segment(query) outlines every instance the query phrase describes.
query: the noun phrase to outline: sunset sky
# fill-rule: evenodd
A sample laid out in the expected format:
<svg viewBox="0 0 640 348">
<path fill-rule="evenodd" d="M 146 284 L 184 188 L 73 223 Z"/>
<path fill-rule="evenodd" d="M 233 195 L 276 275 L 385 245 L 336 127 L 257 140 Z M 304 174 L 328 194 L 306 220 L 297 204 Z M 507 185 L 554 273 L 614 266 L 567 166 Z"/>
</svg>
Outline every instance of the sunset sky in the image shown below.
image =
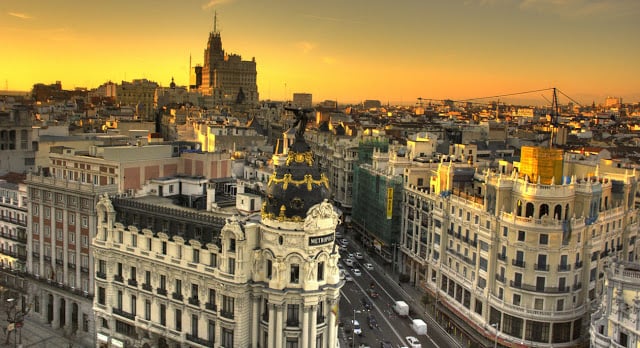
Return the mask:
<svg viewBox="0 0 640 348">
<path fill-rule="evenodd" d="M 320 1 L 280 0 L 184 0 L 180 1 L 140 0 L 81 1 L 75 0 L 2 0 L 0 9 L 0 90 L 30 90 L 34 83 L 53 83 L 59 79 L 65 89 L 80 87 L 94 88 L 105 82 L 146 78 L 167 86 L 173 76 L 178 85 L 188 85 L 190 54 L 194 65 L 203 63 L 203 52 L 213 24 L 214 11 L 218 12 L 218 25 L 225 51 L 241 55 L 244 60 L 257 59 L 259 98 L 281 100 L 295 92 L 313 93 L 314 102 L 330 99 L 348 103 L 377 98 L 383 102 L 412 104 L 420 97 L 426 99 L 467 99 L 555 87 L 581 103 L 602 102 L 606 96 L 621 96 L 625 102 L 640 102 L 640 1 L 636 0 L 327 0 Z M 543 93 L 534 93 L 524 97 L 544 103 Z"/>
</svg>

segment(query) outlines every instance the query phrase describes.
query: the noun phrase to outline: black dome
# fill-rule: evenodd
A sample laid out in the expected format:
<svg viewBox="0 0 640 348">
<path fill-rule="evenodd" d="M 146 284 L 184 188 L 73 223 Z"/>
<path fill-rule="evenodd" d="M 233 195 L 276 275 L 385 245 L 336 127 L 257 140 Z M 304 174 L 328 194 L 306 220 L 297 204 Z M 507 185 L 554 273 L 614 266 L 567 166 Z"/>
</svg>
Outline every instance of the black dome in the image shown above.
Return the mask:
<svg viewBox="0 0 640 348">
<path fill-rule="evenodd" d="M 330 195 L 328 179 L 314 162 L 313 154 L 303 137 L 297 137 L 288 152 L 285 164 L 276 168 L 275 172 L 271 175 L 266 188 L 266 201 L 263 206 L 262 214 L 264 218 L 276 219 L 282 221 L 304 221 L 307 211 L 313 206 L 324 201 Z"/>
</svg>

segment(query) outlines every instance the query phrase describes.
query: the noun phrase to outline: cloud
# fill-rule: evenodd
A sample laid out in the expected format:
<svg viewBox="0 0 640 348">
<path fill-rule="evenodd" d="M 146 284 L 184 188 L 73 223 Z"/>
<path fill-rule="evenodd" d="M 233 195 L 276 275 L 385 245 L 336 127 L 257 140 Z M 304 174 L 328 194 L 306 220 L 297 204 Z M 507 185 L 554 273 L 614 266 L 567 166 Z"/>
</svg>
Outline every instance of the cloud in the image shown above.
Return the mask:
<svg viewBox="0 0 640 348">
<path fill-rule="evenodd" d="M 202 9 L 205 10 L 211 8 L 215 6 L 222 5 L 226 3 L 230 3 L 234 1 L 235 0 L 211 0 L 206 3 L 202 5 Z"/>
<path fill-rule="evenodd" d="M 23 19 L 32 19 L 32 16 L 29 15 L 24 13 L 12 12 L 8 12 L 8 15 L 18 18 Z"/>
<path fill-rule="evenodd" d="M 322 58 L 322 61 L 326 64 L 327 64 L 331 65 L 336 63 L 338 61 L 333 57 L 326 56 Z"/>
<path fill-rule="evenodd" d="M 306 54 L 315 49 L 316 45 L 312 43 L 306 41 L 302 41 L 297 43 L 297 47 L 302 50 L 303 53 Z"/>
</svg>

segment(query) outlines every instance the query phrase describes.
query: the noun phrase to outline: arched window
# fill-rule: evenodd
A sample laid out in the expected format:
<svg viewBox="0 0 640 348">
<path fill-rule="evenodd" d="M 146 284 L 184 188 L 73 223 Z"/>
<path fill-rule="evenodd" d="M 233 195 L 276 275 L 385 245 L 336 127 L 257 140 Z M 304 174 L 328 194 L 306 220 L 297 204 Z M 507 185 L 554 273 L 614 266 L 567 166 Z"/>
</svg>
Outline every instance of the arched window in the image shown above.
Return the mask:
<svg viewBox="0 0 640 348">
<path fill-rule="evenodd" d="M 562 220 L 562 208 L 559 204 L 554 207 L 554 219 Z"/>
<path fill-rule="evenodd" d="M 526 213 L 525 217 L 533 217 L 534 213 L 534 207 L 533 203 L 530 202 L 526 204 Z"/>
<path fill-rule="evenodd" d="M 546 204 L 542 204 L 540 207 L 539 218 L 541 218 L 545 215 L 548 215 L 549 213 L 549 206 Z"/>
<path fill-rule="evenodd" d="M 519 200 L 518 199 L 517 204 L 516 216 L 522 216 L 522 202 Z"/>
</svg>

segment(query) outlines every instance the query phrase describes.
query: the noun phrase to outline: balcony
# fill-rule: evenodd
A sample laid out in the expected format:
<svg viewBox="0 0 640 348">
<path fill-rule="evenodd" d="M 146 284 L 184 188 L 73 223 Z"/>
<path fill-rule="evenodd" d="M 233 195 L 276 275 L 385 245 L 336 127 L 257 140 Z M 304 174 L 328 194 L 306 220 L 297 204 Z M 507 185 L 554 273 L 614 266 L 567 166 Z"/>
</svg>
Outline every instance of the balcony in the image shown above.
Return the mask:
<svg viewBox="0 0 640 348">
<path fill-rule="evenodd" d="M 213 347 L 214 346 L 214 342 L 212 340 L 208 340 L 201 338 L 197 337 L 197 335 L 191 334 L 186 334 L 186 338 L 187 340 L 203 346 L 209 347 Z"/>
<path fill-rule="evenodd" d="M 561 287 L 540 287 L 535 285 L 531 285 L 527 284 L 517 283 L 513 281 L 510 281 L 510 286 L 516 288 L 528 291 L 544 293 L 565 293 L 569 292 L 571 288 L 569 286 Z"/>
<path fill-rule="evenodd" d="M 319 324 L 325 323 L 326 319 L 326 317 L 321 315 L 318 315 L 316 318 L 316 323 Z"/>
<path fill-rule="evenodd" d="M 205 303 L 205 309 L 215 312 L 217 311 L 217 307 L 216 304 L 210 302 L 206 302 L 208 303 Z"/>
<path fill-rule="evenodd" d="M 45 261 L 50 262 L 51 260 L 51 256 L 45 255 L 44 258 Z"/>
<path fill-rule="evenodd" d="M 157 294 L 161 295 L 166 296 L 168 292 L 167 293 L 167 289 L 161 288 L 157 288 Z"/>
<path fill-rule="evenodd" d="M 71 269 L 76 269 L 76 264 L 74 263 L 67 263 L 68 268 Z"/>
<path fill-rule="evenodd" d="M 506 261 L 506 258 L 507 260 L 506 254 L 497 253 L 497 259 L 502 261 Z"/>
<path fill-rule="evenodd" d="M 135 315 L 124 311 L 115 307 L 112 308 L 112 313 L 119 316 L 123 317 L 132 321 L 135 321 Z"/>
<path fill-rule="evenodd" d="M 64 263 L 62 259 L 56 259 L 55 263 L 62 266 Z"/>
<path fill-rule="evenodd" d="M 559 273 L 560 272 L 564 272 L 572 270 L 571 269 L 571 265 L 567 265 L 559 264 L 557 269 Z"/>
<path fill-rule="evenodd" d="M 229 311 L 225 311 L 223 310 L 219 312 L 220 316 L 221 316 L 228 319 L 234 319 L 234 312 Z"/>
<path fill-rule="evenodd" d="M 39 252 L 33 251 L 32 254 L 34 258 L 39 258 L 40 256 Z"/>
<path fill-rule="evenodd" d="M 583 264 L 583 261 L 579 261 L 575 263 L 575 269 L 579 269 L 582 268 Z"/>
<path fill-rule="evenodd" d="M 522 260 L 513 259 L 512 261 L 512 265 L 517 267 L 524 268 L 525 268 L 525 262 L 526 261 Z"/>
<path fill-rule="evenodd" d="M 299 327 L 300 321 L 296 319 L 291 319 L 286 321 L 286 326 L 289 327 Z"/>
<path fill-rule="evenodd" d="M 123 283 L 123 276 L 121 275 L 116 274 L 115 276 L 114 274 L 114 281 L 118 282 Z"/>
<path fill-rule="evenodd" d="M 198 298 L 194 297 L 189 297 L 188 300 L 189 305 L 200 306 L 200 300 Z"/>
<path fill-rule="evenodd" d="M 102 272 L 97 272 L 96 274 L 96 278 L 97 278 L 101 279 L 106 280 L 106 273 Z"/>
<path fill-rule="evenodd" d="M 505 278 L 504 275 L 496 274 L 495 277 L 496 280 L 501 282 L 503 283 L 505 282 Z"/>
<path fill-rule="evenodd" d="M 150 292 L 152 291 L 152 287 L 151 285 L 147 283 L 143 283 L 142 285 L 142 289 Z"/>
<path fill-rule="evenodd" d="M 534 269 L 538 271 L 549 271 L 550 266 L 547 264 L 536 264 L 538 263 L 534 264 Z"/>
<path fill-rule="evenodd" d="M 136 279 L 128 279 L 128 285 L 130 286 L 137 287 L 138 285 L 138 283 Z"/>
<path fill-rule="evenodd" d="M 89 273 L 89 268 L 87 267 L 82 266 L 81 268 L 81 272 L 84 273 Z"/>
<path fill-rule="evenodd" d="M 174 300 L 183 301 L 184 297 L 182 294 L 175 292 L 173 292 L 172 295 L 172 297 Z"/>
<path fill-rule="evenodd" d="M 574 284 L 572 288 L 573 288 L 574 292 L 576 290 L 578 290 L 582 288 L 582 283 L 577 283 L 575 284 Z"/>
</svg>

